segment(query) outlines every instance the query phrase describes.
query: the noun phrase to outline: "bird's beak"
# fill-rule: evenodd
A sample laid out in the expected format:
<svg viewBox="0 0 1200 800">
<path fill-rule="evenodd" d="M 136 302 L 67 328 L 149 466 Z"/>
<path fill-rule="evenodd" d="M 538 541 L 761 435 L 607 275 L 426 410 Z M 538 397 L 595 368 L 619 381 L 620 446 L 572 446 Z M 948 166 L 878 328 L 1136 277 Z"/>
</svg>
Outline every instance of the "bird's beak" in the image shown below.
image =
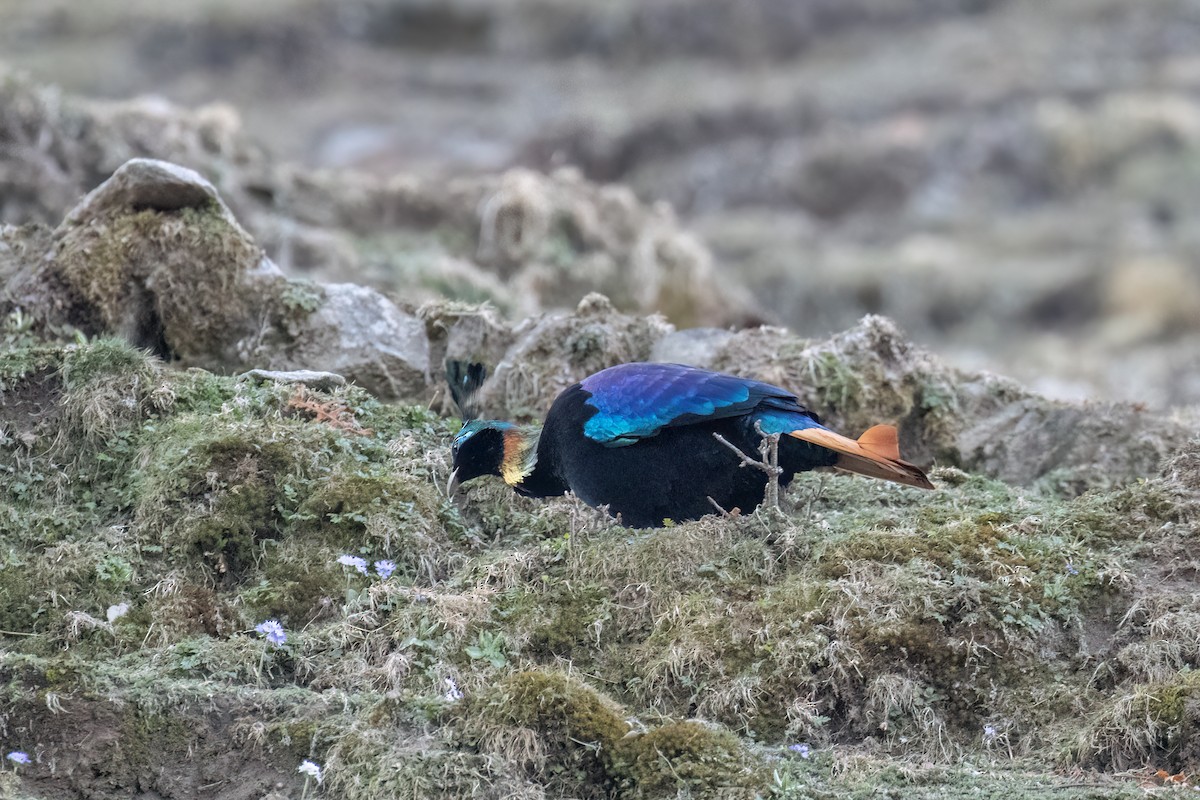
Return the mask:
<svg viewBox="0 0 1200 800">
<path fill-rule="evenodd" d="M 458 469 L 454 469 L 451 473 L 447 485 L 447 496 L 452 497 L 456 492 L 459 486 L 458 475 Z"/>
</svg>

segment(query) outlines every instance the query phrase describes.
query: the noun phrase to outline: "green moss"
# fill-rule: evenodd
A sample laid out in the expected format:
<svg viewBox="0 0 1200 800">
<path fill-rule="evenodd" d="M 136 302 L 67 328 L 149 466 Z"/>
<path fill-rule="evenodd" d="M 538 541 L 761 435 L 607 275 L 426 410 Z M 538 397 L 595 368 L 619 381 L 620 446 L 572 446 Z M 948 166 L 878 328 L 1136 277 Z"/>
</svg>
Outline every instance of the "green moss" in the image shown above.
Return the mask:
<svg viewBox="0 0 1200 800">
<path fill-rule="evenodd" d="M 1176 681 L 1150 687 L 1147 709 L 1156 723 L 1169 729 L 1175 729 L 1184 724 L 1188 715 L 1187 704 L 1195 697 L 1200 697 L 1200 671 L 1188 670 L 1180 673 Z"/>
<path fill-rule="evenodd" d="M 610 768 L 617 743 L 630 729 L 617 706 L 578 680 L 559 672 L 532 670 L 514 674 L 504 679 L 476 702 L 473 712 L 488 726 L 529 728 L 536 732 L 544 760 L 538 772 L 547 784 L 584 797 L 604 797 L 612 783 Z"/>
<path fill-rule="evenodd" d="M 237 397 L 243 398 L 242 402 L 251 401 L 249 411 L 262 402 L 253 402 L 263 392 L 252 386 L 237 382 L 227 377 L 213 374 L 204 370 L 195 369 L 173 374 L 171 385 L 175 395 L 175 409 L 180 412 L 193 412 L 215 414 L 226 408 L 233 407 L 232 402 Z M 283 399 L 277 398 L 274 403 L 281 403 Z"/>
<path fill-rule="evenodd" d="M 148 382 L 156 370 L 145 352 L 132 347 L 120 340 L 100 338 L 83 345 L 65 348 L 62 366 L 63 379 L 68 392 L 79 392 L 94 388 L 97 382 L 136 378 Z"/>
<path fill-rule="evenodd" d="M 60 366 L 64 349 L 62 345 L 44 344 L 35 344 L 31 346 L 0 349 L 0 391 L 10 391 L 23 380 L 36 375 L 42 375 Z"/>
<path fill-rule="evenodd" d="M 530 670 L 515 674 L 501 681 L 488 706 L 489 714 L 503 722 L 535 728 L 544 736 L 559 746 L 570 747 L 570 739 L 609 748 L 629 730 L 618 707 L 578 680 L 558 672 Z"/>
<path fill-rule="evenodd" d="M 169 559 L 177 563 L 189 563 L 201 558 L 221 575 L 242 573 L 255 556 L 260 540 L 280 536 L 286 512 L 294 510 L 317 465 L 332 452 L 322 453 L 321 445 L 329 446 L 334 432 L 309 426 L 263 422 L 215 422 L 210 419 L 186 415 L 161 432 L 146 455 L 145 486 L 137 506 L 138 525 L 150 537 L 157 531 Z M 295 444 L 304 441 L 319 448 L 313 453 Z"/>
<path fill-rule="evenodd" d="M 393 496 L 398 493 L 396 476 L 385 472 L 369 473 L 358 471 L 348 474 L 335 475 L 322 482 L 310 496 L 301 503 L 298 513 L 335 528 L 343 528 L 354 537 L 361 537 L 365 531 L 367 520 L 373 514 L 378 514 L 392 502 L 402 502 Z"/>
<path fill-rule="evenodd" d="M 310 281 L 300 280 L 289 280 L 285 285 L 279 296 L 280 303 L 287 309 L 302 318 L 319 308 L 324 301 L 325 297 L 324 291 L 318 286 Z"/>
<path fill-rule="evenodd" d="M 819 399 L 818 407 L 830 414 L 845 417 L 853 413 L 863 406 L 869 398 L 865 387 L 880 384 L 879 380 L 865 380 L 847 361 L 830 351 L 821 351 L 810 355 L 807 360 L 806 370 L 812 379 L 809 383 L 815 390 Z"/>
<path fill-rule="evenodd" d="M 532 624 L 529 646 L 532 653 L 539 657 L 571 657 L 575 655 L 586 656 L 586 651 L 596 640 L 605 623 L 611 618 L 611 612 L 605 590 L 597 586 L 575 587 L 563 585 L 551 594 L 523 596 L 525 610 L 530 616 Z"/>
<path fill-rule="evenodd" d="M 345 569 L 335 562 L 339 553 L 331 549 L 291 540 L 280 540 L 264 551 L 265 556 L 262 576 L 258 583 L 241 593 L 241 598 L 253 611 L 255 618 L 278 618 L 288 627 L 302 627 L 310 620 L 330 613 L 335 604 L 340 602 L 345 592 L 346 576 Z"/>
<path fill-rule="evenodd" d="M 744 749 L 738 738 L 727 730 L 693 721 L 665 723 L 646 733 L 624 738 L 616 748 L 611 770 L 621 797 L 642 800 L 683 796 L 741 798 L 759 797 L 766 784 L 765 768 Z"/>
</svg>

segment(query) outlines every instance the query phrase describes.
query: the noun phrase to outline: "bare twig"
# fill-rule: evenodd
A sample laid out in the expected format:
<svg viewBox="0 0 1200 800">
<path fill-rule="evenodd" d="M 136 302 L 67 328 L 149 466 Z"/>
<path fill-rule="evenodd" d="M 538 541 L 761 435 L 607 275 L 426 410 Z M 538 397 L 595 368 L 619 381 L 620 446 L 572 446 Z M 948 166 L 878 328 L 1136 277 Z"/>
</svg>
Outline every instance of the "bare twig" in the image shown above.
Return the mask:
<svg viewBox="0 0 1200 800">
<path fill-rule="evenodd" d="M 769 466 L 754 460 L 748 456 L 735 445 L 734 445 L 718 433 L 713 433 L 713 437 L 719 442 L 738 456 L 741 462 L 739 466 L 742 467 L 749 466 L 766 471 L 769 470 Z"/>
<path fill-rule="evenodd" d="M 779 478 L 783 471 L 778 462 L 778 450 L 780 434 L 764 435 L 760 423 L 756 421 L 755 428 L 762 438 L 759 445 L 760 460 L 754 460 L 718 433 L 712 433 L 715 439 L 738 456 L 740 460 L 739 468 L 749 466 L 762 471 L 767 475 L 768 479 L 764 501 L 764 505 L 771 508 L 779 508 L 779 498 L 780 494 Z"/>
<path fill-rule="evenodd" d="M 730 518 L 736 516 L 736 514 L 725 509 L 710 496 L 706 496 L 706 498 L 710 504 L 716 511 L 721 516 L 725 518 Z"/>
<path fill-rule="evenodd" d="M 761 437 L 759 445 L 760 461 L 767 465 L 768 484 L 766 490 L 765 503 L 768 508 L 778 509 L 780 496 L 779 476 L 784 472 L 779 466 L 778 457 L 780 434 L 764 435 L 760 422 L 756 421 L 755 428 Z"/>
</svg>

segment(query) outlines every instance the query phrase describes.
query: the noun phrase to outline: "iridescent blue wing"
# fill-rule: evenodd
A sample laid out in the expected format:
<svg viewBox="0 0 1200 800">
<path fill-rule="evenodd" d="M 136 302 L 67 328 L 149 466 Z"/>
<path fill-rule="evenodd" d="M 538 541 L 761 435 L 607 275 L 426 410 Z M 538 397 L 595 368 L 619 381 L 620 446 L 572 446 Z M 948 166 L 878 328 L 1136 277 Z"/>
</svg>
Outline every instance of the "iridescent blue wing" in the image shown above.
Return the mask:
<svg viewBox="0 0 1200 800">
<path fill-rule="evenodd" d="M 580 386 L 591 395 L 585 402 L 598 411 L 584 423 L 584 433 L 590 438 L 609 447 L 625 446 L 655 435 L 665 428 L 749 414 L 761 415 L 765 426 L 794 429 L 816 425 L 815 417 L 804 409 L 790 392 L 766 383 L 676 364 L 630 363 L 603 370 L 583 380 Z"/>
</svg>

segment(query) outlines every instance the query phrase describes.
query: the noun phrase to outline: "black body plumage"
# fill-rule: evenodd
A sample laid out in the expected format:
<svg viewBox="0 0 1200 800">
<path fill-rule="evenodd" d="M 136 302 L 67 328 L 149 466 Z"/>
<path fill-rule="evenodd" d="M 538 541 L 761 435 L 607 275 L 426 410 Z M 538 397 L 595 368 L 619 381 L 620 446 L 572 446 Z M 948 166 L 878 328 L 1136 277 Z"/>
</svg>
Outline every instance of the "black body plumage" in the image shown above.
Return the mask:
<svg viewBox="0 0 1200 800">
<path fill-rule="evenodd" d="M 681 365 L 636 363 L 605 369 L 564 390 L 554 402 L 539 433 L 498 421 L 469 420 L 454 442 L 454 460 L 460 481 L 488 473 L 499 474 L 520 494 L 545 498 L 571 491 L 591 506 L 605 506 L 626 525 L 637 527 L 661 526 L 666 520 L 687 521 L 721 510 L 749 512 L 764 499 L 767 477 L 763 470 L 743 467 L 740 457 L 713 435 L 718 434 L 749 457 L 756 458 L 763 433 L 782 435 L 779 448 L 780 484 L 786 486 L 797 472 L 833 465 L 915 485 L 931 487 L 921 471 L 897 459 L 880 458 L 853 441 L 830 431 L 787 390 L 756 381 Z M 916 478 L 879 473 L 875 460 L 889 470 L 916 472 Z M 850 462 L 865 462 L 868 468 L 859 470 Z"/>
<path fill-rule="evenodd" d="M 625 524 L 634 527 L 659 527 L 667 520 L 682 521 L 696 519 L 718 511 L 753 510 L 763 501 L 768 476 L 761 470 L 741 467 L 739 457 L 713 436 L 717 434 L 749 456 L 756 458 L 761 435 L 754 429 L 754 415 L 746 413 L 720 418 L 705 418 L 686 424 L 666 427 L 627 446 L 606 446 L 584 434 L 584 425 L 600 411 L 588 404 L 589 394 L 579 383 L 562 392 L 547 415 L 538 451 L 538 464 L 531 476 L 537 484 L 538 467 L 561 477 L 561 489 L 568 488 L 589 505 L 606 507 Z M 781 485 L 786 486 L 797 472 L 835 464 L 836 453 L 808 443 L 789 439 L 780 443 Z"/>
</svg>

